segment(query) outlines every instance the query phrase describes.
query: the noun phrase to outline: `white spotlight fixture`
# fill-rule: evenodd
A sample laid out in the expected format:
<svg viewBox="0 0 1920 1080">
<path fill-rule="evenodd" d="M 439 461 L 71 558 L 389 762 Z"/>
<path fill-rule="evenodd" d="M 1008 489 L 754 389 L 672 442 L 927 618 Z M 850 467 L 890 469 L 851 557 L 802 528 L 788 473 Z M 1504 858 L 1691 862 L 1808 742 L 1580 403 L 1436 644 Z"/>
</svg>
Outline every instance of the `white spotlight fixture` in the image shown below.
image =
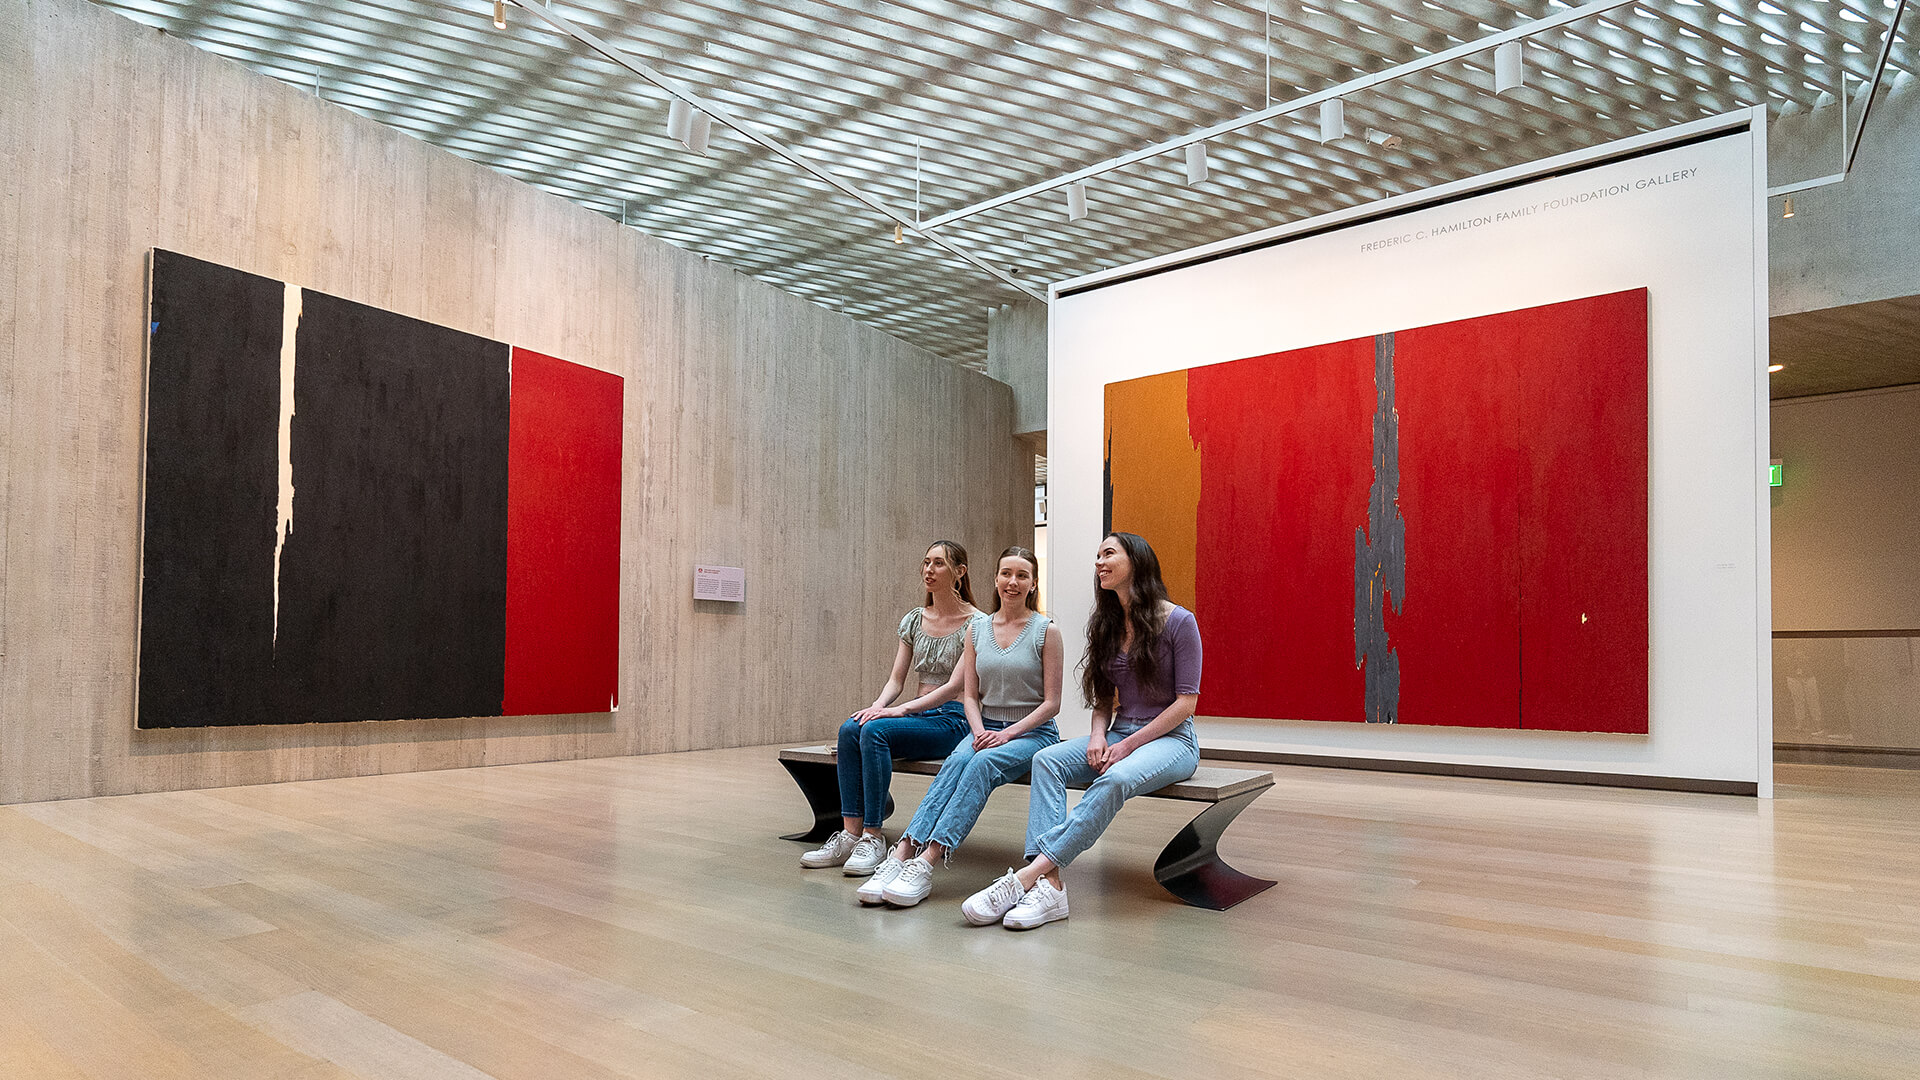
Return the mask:
<svg viewBox="0 0 1920 1080">
<path fill-rule="evenodd" d="M 1795 213 L 1791 196 L 1785 196 L 1783 203 L 1783 211 L 1781 215 L 1783 219 L 1790 219 L 1794 217 Z"/>
<path fill-rule="evenodd" d="M 670 137 L 694 153 L 705 155 L 711 132 L 711 117 L 679 98 L 673 98 L 670 104 L 667 123 L 667 132 Z"/>
<path fill-rule="evenodd" d="M 493 24 L 496 29 L 506 29 L 507 25 L 504 0 L 494 0 L 493 11 Z"/>
<path fill-rule="evenodd" d="M 1365 135 L 1366 140 L 1371 144 L 1387 150 L 1397 149 L 1403 144 L 1400 136 L 1375 129 L 1367 128 Z"/>
<path fill-rule="evenodd" d="M 1510 41 L 1496 47 L 1494 51 L 1494 89 L 1496 94 L 1502 95 L 1525 86 L 1525 67 L 1521 41 Z"/>
<path fill-rule="evenodd" d="M 1319 140 L 1322 144 L 1345 137 L 1346 132 L 1344 117 L 1344 102 L 1337 97 L 1322 102 L 1320 106 Z"/>
<path fill-rule="evenodd" d="M 1191 186 L 1205 181 L 1209 174 L 1205 143 L 1198 142 L 1187 145 L 1185 153 L 1185 169 L 1186 183 Z"/>
<path fill-rule="evenodd" d="M 1068 222 L 1078 221 L 1087 215 L 1088 207 L 1085 183 L 1075 183 L 1065 186 Z"/>
</svg>

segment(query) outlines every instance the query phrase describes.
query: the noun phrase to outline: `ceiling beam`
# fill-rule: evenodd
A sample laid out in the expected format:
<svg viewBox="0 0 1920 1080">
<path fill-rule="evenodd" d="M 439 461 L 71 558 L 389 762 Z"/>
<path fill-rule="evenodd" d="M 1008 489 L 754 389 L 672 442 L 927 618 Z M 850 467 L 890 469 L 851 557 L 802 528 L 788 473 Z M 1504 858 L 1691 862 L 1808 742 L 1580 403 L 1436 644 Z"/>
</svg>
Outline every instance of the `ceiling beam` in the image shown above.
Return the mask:
<svg viewBox="0 0 1920 1080">
<path fill-rule="evenodd" d="M 1012 202 L 1061 188 L 1150 158 L 1315 106 L 1321 103 L 1426 70 L 1577 21 L 1633 4 L 1638 0 L 1592 0 L 1586 4 L 1470 42 L 1278 104 L 1070 172 L 927 220 L 920 228 L 925 233 Z"/>
</svg>

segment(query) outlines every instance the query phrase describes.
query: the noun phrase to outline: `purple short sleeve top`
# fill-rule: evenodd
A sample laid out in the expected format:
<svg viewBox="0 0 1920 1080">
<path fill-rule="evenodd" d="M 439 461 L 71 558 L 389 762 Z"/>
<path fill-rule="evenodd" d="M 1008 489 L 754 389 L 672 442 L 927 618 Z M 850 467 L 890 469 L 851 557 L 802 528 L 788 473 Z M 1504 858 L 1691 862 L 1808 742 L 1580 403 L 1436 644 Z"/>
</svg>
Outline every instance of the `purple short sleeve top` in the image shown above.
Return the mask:
<svg viewBox="0 0 1920 1080">
<path fill-rule="evenodd" d="M 1156 685 L 1143 687 L 1135 678 L 1127 655 L 1122 653 L 1109 662 L 1107 671 L 1115 686 L 1118 702 L 1112 724 L 1114 731 L 1134 730 L 1152 720 L 1181 694 L 1199 694 L 1201 684 L 1202 646 L 1197 620 L 1193 614 L 1183 607 L 1173 606 L 1168 614 L 1155 651 L 1157 666 Z"/>
</svg>

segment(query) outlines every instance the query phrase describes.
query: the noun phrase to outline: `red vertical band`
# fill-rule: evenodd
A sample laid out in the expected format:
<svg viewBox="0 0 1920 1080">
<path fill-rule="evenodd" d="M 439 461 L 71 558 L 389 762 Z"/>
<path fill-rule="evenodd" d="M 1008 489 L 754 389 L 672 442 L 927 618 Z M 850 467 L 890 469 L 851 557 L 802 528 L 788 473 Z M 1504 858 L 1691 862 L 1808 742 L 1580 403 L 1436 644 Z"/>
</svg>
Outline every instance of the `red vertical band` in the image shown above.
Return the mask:
<svg viewBox="0 0 1920 1080">
<path fill-rule="evenodd" d="M 1461 320 L 1396 334 L 1395 384 L 1399 427 L 1399 502 L 1406 520 L 1407 590 L 1400 617 L 1387 620 L 1401 666 L 1400 723 L 1513 728 L 1523 727 L 1521 695 L 1521 522 L 1518 489 L 1522 463 L 1518 352 L 1524 343 L 1516 322 L 1533 313 L 1519 312 Z"/>
<path fill-rule="evenodd" d="M 506 654 L 503 715 L 535 715 L 610 711 L 616 704 L 619 650 L 619 579 L 623 382 L 621 377 L 519 348 L 513 348 L 509 436 Z"/>
<path fill-rule="evenodd" d="M 1364 719 L 1364 676 L 1354 659 L 1355 527 L 1366 524 L 1372 449 L 1374 341 L 1368 338 L 1192 369 L 1188 381 L 1188 426 L 1201 452 L 1201 491 L 1198 506 L 1196 612 L 1205 645 L 1201 709 L 1206 715 L 1354 721 Z"/>
<path fill-rule="evenodd" d="M 1520 490 L 1522 517 L 1529 527 L 1521 532 L 1522 720 L 1523 728 L 1645 734 L 1649 729 L 1649 477 L 1648 290 L 1637 289 L 1513 313 L 1529 320 L 1519 360 L 1527 372 L 1520 385 L 1520 424 L 1526 452 Z"/>
</svg>

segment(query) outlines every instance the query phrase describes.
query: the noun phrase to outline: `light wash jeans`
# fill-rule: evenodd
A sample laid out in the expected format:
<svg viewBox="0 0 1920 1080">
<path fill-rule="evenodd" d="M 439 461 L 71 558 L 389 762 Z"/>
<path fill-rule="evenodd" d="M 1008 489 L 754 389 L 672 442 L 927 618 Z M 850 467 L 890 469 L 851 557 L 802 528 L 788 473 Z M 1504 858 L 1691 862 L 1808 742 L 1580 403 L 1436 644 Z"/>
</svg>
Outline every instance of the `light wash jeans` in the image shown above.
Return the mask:
<svg viewBox="0 0 1920 1080">
<path fill-rule="evenodd" d="M 843 817 L 859 818 L 867 828 L 879 828 L 884 820 L 894 758 L 925 759 L 946 757 L 964 737 L 970 742 L 970 730 L 961 704 L 957 700 L 902 717 L 875 719 L 863 725 L 850 718 L 839 729 L 836 767 L 841 797 Z"/>
<path fill-rule="evenodd" d="M 1111 822 L 1127 799 L 1193 776 L 1200 758 L 1195 729 L 1190 718 L 1167 734 L 1140 747 L 1099 775 L 1086 762 L 1087 737 L 1051 746 L 1034 757 L 1026 851 L 1029 860 L 1044 853 L 1058 867 L 1064 867 L 1094 843 Z M 1066 797 L 1068 783 L 1089 783 L 1081 801 L 1068 811 Z M 1107 744 L 1117 743 L 1124 735 L 1110 732 Z"/>
<path fill-rule="evenodd" d="M 983 751 L 974 751 L 971 736 L 963 737 L 944 762 L 903 835 L 921 843 L 940 843 L 949 857 L 969 833 L 994 789 L 1028 774 L 1035 754 L 1060 741 L 1056 724 L 1049 721 L 1002 744 Z"/>
</svg>

